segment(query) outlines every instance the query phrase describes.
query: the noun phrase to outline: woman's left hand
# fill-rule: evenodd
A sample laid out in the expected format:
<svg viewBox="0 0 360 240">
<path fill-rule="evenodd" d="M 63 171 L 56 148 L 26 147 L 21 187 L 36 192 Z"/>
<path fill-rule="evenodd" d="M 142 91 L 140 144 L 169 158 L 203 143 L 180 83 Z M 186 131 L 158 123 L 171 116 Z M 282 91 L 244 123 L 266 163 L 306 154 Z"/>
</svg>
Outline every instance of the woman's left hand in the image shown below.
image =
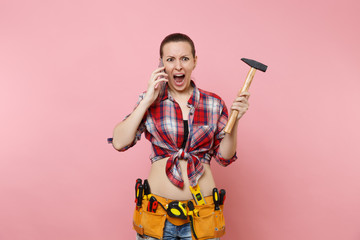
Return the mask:
<svg viewBox="0 0 360 240">
<path fill-rule="evenodd" d="M 241 92 L 238 97 L 234 100 L 232 106 L 231 105 L 231 110 L 236 110 L 239 112 L 237 117 L 237 121 L 238 120 L 245 114 L 248 109 L 249 105 L 248 100 L 250 96 L 250 93 L 248 92 Z"/>
</svg>

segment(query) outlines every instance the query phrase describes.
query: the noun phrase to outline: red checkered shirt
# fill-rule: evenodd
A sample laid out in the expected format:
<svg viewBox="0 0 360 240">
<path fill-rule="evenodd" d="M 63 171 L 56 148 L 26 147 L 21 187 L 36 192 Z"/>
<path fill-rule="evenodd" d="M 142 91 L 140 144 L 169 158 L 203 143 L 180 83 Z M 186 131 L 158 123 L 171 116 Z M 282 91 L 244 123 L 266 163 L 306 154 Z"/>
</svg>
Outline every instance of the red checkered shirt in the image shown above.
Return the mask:
<svg viewBox="0 0 360 240">
<path fill-rule="evenodd" d="M 179 164 L 179 159 L 183 159 L 187 160 L 187 173 L 189 180 L 191 186 L 196 186 L 204 171 L 202 163 L 210 163 L 212 156 L 221 166 L 226 166 L 233 162 L 237 159 L 236 152 L 231 159 L 224 159 L 218 151 L 220 143 L 225 135 L 224 128 L 227 122 L 228 116 L 228 112 L 224 102 L 218 95 L 197 88 L 193 81 L 191 83 L 193 87 L 193 92 L 187 104 L 190 109 L 188 118 L 189 132 L 185 147 L 181 148 L 184 138 L 184 126 L 181 108 L 168 91 L 167 84 L 158 98 L 148 109 L 136 133 L 136 136 L 133 142 L 119 151 L 124 151 L 135 145 L 137 141 L 141 139 L 141 135 L 145 130 L 145 136 L 152 144 L 152 152 L 150 156 L 152 163 L 158 160 L 168 157 L 166 168 L 166 173 L 170 181 L 178 187 L 183 188 L 184 183 Z M 136 107 L 144 97 L 146 93 L 141 93 Z"/>
</svg>

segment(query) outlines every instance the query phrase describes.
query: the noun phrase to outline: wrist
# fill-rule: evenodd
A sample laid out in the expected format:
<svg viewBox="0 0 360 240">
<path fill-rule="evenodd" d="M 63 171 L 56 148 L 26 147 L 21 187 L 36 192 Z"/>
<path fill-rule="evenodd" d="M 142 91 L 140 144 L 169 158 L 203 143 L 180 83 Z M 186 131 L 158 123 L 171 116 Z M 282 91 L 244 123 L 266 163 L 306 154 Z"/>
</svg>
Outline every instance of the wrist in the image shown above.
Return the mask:
<svg viewBox="0 0 360 240">
<path fill-rule="evenodd" d="M 230 136 L 228 137 L 232 137 L 233 139 L 234 135 L 236 138 L 237 132 L 238 127 L 239 119 L 236 119 L 234 122 L 231 132 L 232 133 L 229 133 L 225 134 Z"/>
<path fill-rule="evenodd" d="M 157 98 L 153 99 L 152 97 L 145 95 L 141 102 L 140 101 L 141 106 L 147 109 L 155 102 Z"/>
<path fill-rule="evenodd" d="M 152 103 L 152 102 L 145 98 L 140 101 L 139 106 L 146 109 L 150 107 Z"/>
</svg>

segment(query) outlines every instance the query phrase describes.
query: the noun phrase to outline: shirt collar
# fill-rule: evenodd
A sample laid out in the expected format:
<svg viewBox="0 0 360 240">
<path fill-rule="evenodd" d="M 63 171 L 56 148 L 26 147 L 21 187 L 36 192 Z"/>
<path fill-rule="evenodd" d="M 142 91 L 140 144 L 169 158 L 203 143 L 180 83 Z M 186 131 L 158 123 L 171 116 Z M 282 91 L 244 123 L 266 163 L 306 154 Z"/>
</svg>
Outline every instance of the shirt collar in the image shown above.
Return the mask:
<svg viewBox="0 0 360 240">
<path fill-rule="evenodd" d="M 193 91 L 191 96 L 188 101 L 188 104 L 194 107 L 196 107 L 199 102 L 200 98 L 200 92 L 198 88 L 197 88 L 195 83 L 192 79 L 191 81 L 191 84 L 193 88 Z M 160 101 L 165 101 L 163 100 L 169 99 L 172 101 L 174 101 L 173 97 L 171 95 L 168 90 L 168 84 L 166 84 L 161 98 L 160 97 Z"/>
</svg>

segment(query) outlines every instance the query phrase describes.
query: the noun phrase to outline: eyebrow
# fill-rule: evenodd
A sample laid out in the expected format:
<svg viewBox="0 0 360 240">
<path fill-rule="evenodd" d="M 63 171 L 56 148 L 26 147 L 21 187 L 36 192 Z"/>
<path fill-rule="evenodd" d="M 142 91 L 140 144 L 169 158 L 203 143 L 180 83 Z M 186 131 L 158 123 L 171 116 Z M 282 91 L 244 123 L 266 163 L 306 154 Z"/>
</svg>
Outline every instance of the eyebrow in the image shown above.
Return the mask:
<svg viewBox="0 0 360 240">
<path fill-rule="evenodd" d="M 179 57 L 189 57 L 191 55 L 186 54 L 181 56 Z M 166 56 L 166 58 L 170 58 L 168 57 L 172 58 L 176 58 L 174 56 L 168 55 L 170 56 Z"/>
</svg>

